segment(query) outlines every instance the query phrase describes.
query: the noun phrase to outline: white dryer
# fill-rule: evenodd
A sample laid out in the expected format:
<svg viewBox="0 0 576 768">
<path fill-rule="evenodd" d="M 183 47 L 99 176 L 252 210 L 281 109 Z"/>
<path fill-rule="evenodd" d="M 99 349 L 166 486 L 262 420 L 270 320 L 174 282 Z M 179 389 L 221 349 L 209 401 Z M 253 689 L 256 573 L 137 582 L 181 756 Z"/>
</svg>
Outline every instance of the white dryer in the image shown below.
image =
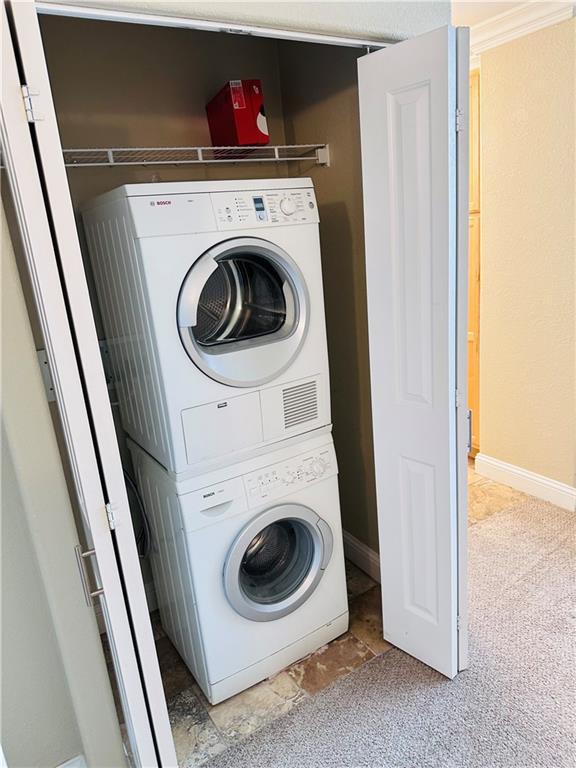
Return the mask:
<svg viewBox="0 0 576 768">
<path fill-rule="evenodd" d="M 175 482 L 166 470 L 137 445 L 129 441 L 137 478 L 152 530 L 151 560 L 162 625 L 212 704 L 218 702 L 283 669 L 348 630 L 348 611 L 335 453 L 330 433 L 320 429 L 315 437 L 183 482 Z"/>
<path fill-rule="evenodd" d="M 172 473 L 206 471 L 217 459 L 238 460 L 250 450 L 330 424 L 329 379 L 317 206 L 310 178 L 247 181 L 171 183 L 127 185 L 94 199 L 83 210 L 84 225 L 125 431 Z"/>
</svg>

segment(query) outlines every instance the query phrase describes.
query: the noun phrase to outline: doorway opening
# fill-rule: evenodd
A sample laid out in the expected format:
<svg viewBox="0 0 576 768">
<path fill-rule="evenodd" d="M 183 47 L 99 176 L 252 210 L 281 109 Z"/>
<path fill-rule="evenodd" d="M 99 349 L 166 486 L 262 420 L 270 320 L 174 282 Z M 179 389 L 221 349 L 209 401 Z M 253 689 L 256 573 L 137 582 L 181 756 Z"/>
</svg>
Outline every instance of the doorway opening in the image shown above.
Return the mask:
<svg viewBox="0 0 576 768">
<path fill-rule="evenodd" d="M 319 165 L 315 159 L 296 161 L 102 167 L 69 166 L 68 180 L 81 236 L 97 325 L 105 355 L 111 355 L 92 262 L 89 257 L 80 212 L 91 199 L 123 184 L 147 184 L 163 182 L 311 178 L 319 207 L 322 268 L 331 386 L 330 395 L 344 530 L 377 551 L 377 530 L 372 447 L 357 78 L 357 59 L 365 53 L 362 49 L 188 30 L 41 15 L 40 22 L 62 142 L 65 151 L 93 147 L 137 147 L 206 146 L 211 144 L 204 106 L 226 81 L 261 77 L 271 144 L 284 146 L 320 143 L 330 146 L 331 166 Z M 158 566 L 155 578 L 149 563 L 158 554 L 152 551 L 152 557 L 141 560 L 177 751 L 191 751 L 196 759 L 216 753 L 238 732 L 247 734 L 321 689 L 348 667 L 356 667 L 389 647 L 375 626 L 371 637 L 347 634 L 322 655 L 326 660 L 333 656 L 332 671 L 318 680 L 318 659 L 308 660 L 306 669 L 297 665 L 235 699 L 212 706 L 189 670 L 193 648 L 187 654 L 188 666 L 181 660 L 188 643 L 175 647 L 179 621 L 174 615 L 160 619 L 157 590 L 167 590 Z M 277 271 L 280 257 L 273 252 L 255 255 L 252 248 L 246 258 L 240 251 L 215 254 L 220 266 L 204 284 L 204 304 L 207 309 L 193 333 L 182 327 L 187 353 L 201 369 L 216 366 L 216 378 L 229 382 L 233 375 L 222 368 L 222 351 L 239 344 L 245 353 L 257 355 L 268 348 L 260 381 L 276 345 L 260 334 L 286 335 L 298 355 L 298 317 L 306 317 L 306 297 L 300 290 L 299 266 L 292 267 L 288 295 L 280 287 L 287 282 Z M 298 546 L 296 560 L 289 555 L 295 542 L 315 542 L 305 532 L 319 529 L 296 524 L 290 517 L 255 534 L 240 555 L 239 571 L 250 584 L 238 594 L 264 594 L 262 601 L 249 600 L 250 610 L 265 611 L 275 589 L 286 593 L 288 581 L 312 575 L 316 548 Z M 266 317 L 260 318 L 260 328 L 240 325 L 235 317 L 232 290 L 249 278 L 255 278 L 260 291 L 281 290 Z M 123 461 L 150 513 L 151 499 L 142 488 L 141 465 L 134 466 L 135 448 L 127 442 L 118 404 L 113 406 Z M 350 562 L 348 569 L 355 595 L 366 589 L 364 598 L 373 614 L 381 616 L 377 584 Z M 264 702 L 247 723 L 236 714 L 243 696 Z M 195 744 L 181 742 L 183 722 L 189 722 L 191 708 L 198 713 Z M 229 314 L 217 323 L 214 314 L 220 294 Z M 136 529 L 142 529 L 137 500 L 131 492 Z M 111 402 L 118 403 L 113 373 L 109 366 Z M 187 311 L 186 282 L 179 292 L 180 307 Z M 158 524 L 151 521 L 153 547 L 157 549 Z M 311 396 L 300 390 L 294 396 L 296 405 Z M 198 260 L 189 275 L 204 267 Z M 169 623 L 170 639 L 161 624 Z M 203 259 L 212 261 L 212 254 L 207 250 Z M 286 319 L 279 324 L 279 309 Z"/>
<path fill-rule="evenodd" d="M 242 512 L 248 495 L 249 506 L 251 494 L 281 498 L 283 483 L 307 483 L 306 493 L 311 495 L 304 506 L 312 511 L 313 516 L 304 523 L 292 508 L 289 516 L 262 524 L 262 529 L 235 531 L 238 537 L 246 537 L 244 549 L 240 547 L 237 563 L 217 553 L 211 566 L 216 568 L 205 583 L 215 585 L 223 562 L 230 563 L 229 593 L 238 588 L 237 570 L 245 575 L 241 585 L 241 602 L 249 603 L 252 611 L 255 604 L 274 606 L 268 614 L 291 606 L 280 606 L 302 590 L 302 595 L 322 596 L 329 574 L 340 580 L 339 594 L 344 594 L 344 569 L 342 559 L 342 535 L 339 520 L 330 522 L 330 514 L 338 509 L 337 466 L 329 438 L 330 424 L 319 422 L 320 431 L 310 436 L 314 450 L 305 459 L 294 454 L 295 439 L 299 434 L 306 434 L 306 426 L 322 419 L 322 410 L 329 401 L 326 376 L 322 372 L 269 387 L 265 375 L 259 379 L 263 389 L 212 402 L 191 406 L 176 414 L 181 419 L 184 443 L 166 446 L 167 455 L 175 460 L 172 482 L 183 483 L 175 492 L 176 496 L 185 496 L 190 505 L 189 515 L 180 508 L 176 517 L 171 517 L 171 500 L 167 496 L 160 512 L 151 516 L 154 519 L 147 532 L 146 514 L 153 506 L 146 497 L 144 473 L 149 479 L 157 471 L 141 469 L 153 453 L 154 433 L 149 438 L 149 445 L 139 440 L 144 457 L 119 429 L 120 449 L 138 492 L 145 515 L 136 503 L 136 517 L 139 513 L 145 539 L 158 549 L 182 546 L 183 538 L 189 551 L 191 538 L 210 547 L 202 547 L 196 560 L 199 563 L 204 553 L 213 551 L 218 543 L 202 537 L 208 536 L 205 530 L 211 527 L 204 522 L 226 510 L 236 526 L 231 510 Z M 234 176 L 236 185 L 240 185 L 242 194 L 219 207 L 215 202 L 212 211 L 224 227 L 227 221 L 233 223 L 235 214 L 239 221 L 248 199 L 248 209 L 254 206 L 257 213 L 277 217 L 280 209 L 285 217 L 298 211 L 301 223 L 317 223 L 317 204 L 321 206 L 322 272 L 316 271 L 315 286 L 324 284 L 334 413 L 339 396 L 346 406 L 341 409 L 341 423 L 352 427 L 345 439 L 342 433 L 339 457 L 341 477 L 353 478 L 350 493 L 351 524 L 358 524 L 358 498 L 366 504 L 370 495 L 370 475 L 372 462 L 367 460 L 362 440 L 368 440 L 368 456 L 371 457 L 371 414 L 368 362 L 366 308 L 365 307 L 366 280 L 363 247 L 361 184 L 359 174 L 359 127 L 356 86 L 356 60 L 359 52 L 336 47 L 260 39 L 259 44 L 268 46 L 267 50 L 257 50 L 258 56 L 272 56 L 272 65 L 266 71 L 276 73 L 277 101 L 284 120 L 278 122 L 277 130 L 284 133 L 284 143 L 275 148 L 303 147 L 304 140 L 298 137 L 326 124 L 326 134 L 331 133 L 331 138 L 313 146 L 320 150 L 312 160 L 292 157 L 277 165 L 251 171 L 245 157 Z M 82 145 L 88 144 L 84 136 L 97 123 L 99 139 L 94 138 L 90 143 L 102 145 L 102 131 L 110 131 L 107 153 L 114 153 L 119 146 L 153 144 L 151 140 L 137 141 L 130 132 L 137 128 L 149 133 L 158 130 L 165 144 L 166 134 L 162 126 L 169 126 L 167 115 L 175 118 L 171 127 L 166 128 L 173 135 L 188 132 L 194 126 L 194 114 L 187 114 L 187 80 L 178 87 L 172 88 L 189 65 L 188 56 L 202 47 L 198 37 L 198 46 L 182 45 L 180 58 L 176 57 L 177 69 L 171 72 L 163 89 L 155 78 L 156 73 L 146 69 L 147 61 L 139 60 L 143 67 L 136 77 L 123 69 L 121 78 L 118 67 L 111 67 L 106 82 L 107 66 L 101 62 L 101 45 L 98 51 L 96 73 L 86 72 L 86 87 L 76 88 L 67 81 L 71 70 L 78 76 L 78 63 L 90 62 L 94 65 L 94 50 L 90 51 L 90 40 L 95 39 L 95 26 L 84 37 L 85 45 L 75 50 L 76 59 L 70 53 L 71 48 L 51 41 L 51 35 L 58 39 L 58 24 L 108 25 L 106 48 L 110 61 L 120 54 L 127 61 L 137 60 L 142 49 L 142 40 L 130 40 L 135 31 L 130 26 L 122 26 L 121 40 L 117 35 L 116 25 L 92 20 L 48 19 L 41 23 L 60 133 L 68 153 L 82 154 L 80 142 L 69 137 L 82 133 Z M 176 338 L 179 360 L 191 365 L 193 356 L 201 351 L 211 364 L 209 379 L 217 382 L 229 355 L 236 354 L 241 362 L 252 358 L 266 362 L 261 352 L 289 342 L 299 327 L 303 309 L 307 302 L 298 295 L 297 280 L 278 277 L 278 270 L 272 275 L 269 262 L 264 269 L 262 251 L 234 261 L 242 262 L 233 268 L 228 263 L 222 267 L 216 304 L 204 302 L 214 326 L 209 333 L 198 333 L 198 319 L 202 312 L 190 308 L 185 301 L 181 311 L 176 311 L 181 281 L 176 281 L 176 289 L 164 292 L 164 297 L 173 291 L 174 315 L 179 318 L 180 334 Z M 122 187 L 123 193 L 115 193 L 117 202 L 122 197 L 122 205 L 130 206 L 133 221 L 135 208 L 147 202 L 159 209 L 161 204 L 168 212 L 173 200 L 145 200 L 153 195 L 149 186 L 154 185 L 156 190 L 160 179 L 157 165 L 150 179 L 150 168 L 144 167 L 120 166 L 110 162 L 111 167 L 96 167 L 82 162 L 74 162 L 68 173 L 70 191 L 77 215 L 84 209 L 84 221 L 86 222 L 86 205 L 98 191 L 109 191 L 111 187 Z M 222 439 L 214 440 L 210 430 L 201 427 L 208 424 L 203 409 L 208 405 L 221 412 L 223 421 L 229 428 L 229 441 L 248 441 L 238 448 L 259 444 L 264 449 L 280 434 L 287 437 L 281 448 L 289 453 L 281 454 L 281 466 L 260 464 L 263 456 L 268 454 L 258 450 L 254 453 L 254 462 L 241 477 L 236 474 L 209 478 L 220 486 L 206 493 L 206 478 L 200 480 L 194 468 L 182 478 L 178 462 L 195 463 L 189 458 L 209 460 L 222 448 Z M 141 215 L 134 240 L 157 239 L 154 245 L 139 243 L 141 263 L 125 268 L 116 281 L 109 281 L 110 291 L 121 291 L 127 280 L 146 281 L 148 291 L 157 289 L 164 278 L 170 280 L 176 270 L 176 260 L 162 259 L 162 253 L 144 264 L 143 252 L 151 254 L 164 234 L 154 229 L 159 220 L 152 215 Z M 98 273 L 107 257 L 95 262 L 93 241 L 99 222 L 95 222 L 95 229 L 79 227 L 79 236 L 88 235 L 87 251 L 92 258 L 85 259 L 86 272 L 92 285 L 93 309 L 101 331 L 103 352 L 113 358 L 120 353 L 128 338 L 119 326 L 119 333 L 110 332 L 110 322 L 116 322 L 110 315 L 98 287 L 103 283 Z M 163 607 L 162 623 L 182 655 L 186 655 L 182 637 L 190 640 L 194 634 L 183 632 L 179 625 L 185 619 L 201 634 L 196 612 L 202 610 L 195 590 L 186 603 L 182 616 L 177 603 L 159 597 L 159 602 Z M 111 400 L 131 404 L 133 421 L 140 419 L 142 412 L 137 409 L 139 359 L 127 352 L 126 367 L 130 374 L 127 379 L 117 376 L 117 366 L 112 365 L 110 378 Z M 452 412 L 459 402 L 453 391 L 447 389 L 446 420 L 450 422 L 450 447 L 445 456 L 451 456 L 445 469 L 450 474 L 449 482 L 441 488 L 450 496 L 451 504 L 458 492 L 455 454 L 451 454 L 457 420 Z M 229 187 L 230 182 L 219 181 L 224 173 L 216 158 L 205 166 L 199 161 L 192 170 L 202 172 L 202 181 L 189 181 L 192 172 L 188 168 L 185 183 L 211 185 L 213 196 L 239 192 Z M 189 581 L 165 566 L 176 558 L 159 559 L 152 581 L 158 595 L 169 583 L 172 596 L 178 589 L 189 589 Z M 456 610 L 452 611 L 457 596 L 452 593 L 446 607 L 447 628 L 450 635 L 449 666 L 456 674 L 457 638 Z M 185 191 L 178 181 L 183 168 L 178 166 L 160 171 L 170 178 L 162 179 L 164 195 L 192 195 L 192 190 Z M 139 314 L 143 316 L 142 303 L 137 308 L 128 295 L 116 299 L 117 316 L 132 323 Z M 406 378 L 401 381 L 412 394 L 426 390 L 425 380 L 419 381 L 408 370 Z M 139 27 L 139 34 L 203 35 L 189 31 Z M 172 62 L 173 54 L 179 49 L 175 37 L 169 44 L 149 39 L 149 45 L 163 47 L 166 51 L 165 61 Z M 338 129 L 342 131 L 340 160 L 327 167 L 328 151 L 330 142 L 336 147 L 339 141 Z M 441 339 L 447 351 L 446 369 L 454 363 L 455 341 L 447 335 Z M 455 287 L 455 261 L 450 261 L 442 275 L 443 285 Z M 404 281 L 404 294 L 407 302 L 423 294 L 417 290 L 417 281 Z M 407 484 L 419 484 L 423 465 L 408 467 Z M 120 248 L 121 228 L 101 229 L 100 238 L 110 237 L 111 230 L 115 248 Z M 455 168 L 448 163 L 443 167 L 439 186 L 455 180 Z M 329 627 L 333 638 L 341 634 L 337 620 L 345 614 L 335 614 L 323 627 Z M 203 63 L 195 68 L 195 73 L 211 72 L 217 68 L 205 64 L 216 47 L 212 43 Z M 452 583 L 453 580 L 447 571 L 457 559 L 453 550 L 448 559 L 442 557 L 444 576 Z M 315 323 L 313 306 L 310 313 L 310 323 L 304 335 L 304 344 L 314 340 L 313 325 Z M 453 332 L 456 309 L 451 304 L 438 320 L 450 318 L 448 326 Z M 397 104 L 399 124 L 404 129 L 404 115 L 424 114 L 409 109 L 405 113 L 400 99 Z M 450 120 L 450 132 L 444 124 L 441 129 L 449 136 L 446 145 L 455 146 L 455 121 Z M 266 632 L 274 634 L 275 624 L 262 620 L 258 635 L 258 643 Z M 198 659 L 198 671 L 188 658 L 188 666 L 194 668 L 196 679 L 202 685 L 201 664 L 207 664 L 205 655 Z M 358 551 L 359 538 L 349 534 L 346 544 L 351 555 Z M 450 231 L 446 251 L 455 260 L 455 231 Z M 253 55 L 254 40 L 242 41 L 242 56 Z M 439 195 L 446 209 L 450 208 L 454 223 L 454 198 Z M 143 349 L 152 339 L 150 334 L 140 333 L 136 343 Z M 284 196 L 276 209 L 273 204 L 273 190 L 282 189 Z M 147 74 L 146 93 L 137 96 L 143 70 Z M 214 700 L 227 697 L 226 691 L 215 694 L 205 687 L 206 696 Z M 157 495 L 163 480 L 155 478 L 150 496 Z M 275 404 L 281 403 L 283 418 L 274 422 Z M 144 184 L 139 196 L 133 184 L 126 186 L 126 180 Z M 450 520 L 445 521 L 451 530 L 457 526 L 450 506 Z M 214 258 L 207 268 L 212 274 L 220 268 Z M 209 452 L 194 456 L 189 452 L 199 446 Z M 319 486 L 309 480 L 325 483 L 319 498 L 314 497 Z M 312 84 L 310 75 L 311 63 L 320 65 L 314 70 L 317 73 Z M 454 370 L 445 379 L 441 371 L 441 384 L 453 381 Z M 113 198 L 101 198 L 97 207 L 104 208 Z M 79 40 L 83 35 L 77 30 L 66 39 Z M 186 233 L 171 233 L 182 238 L 179 243 L 186 247 Z M 450 534 L 444 543 L 453 548 L 455 537 Z M 298 608 L 310 611 L 310 597 Z M 289 61 L 289 75 L 282 73 L 283 62 Z M 340 364 L 343 375 L 338 379 L 333 370 Z M 304 260 L 298 265 L 301 270 L 313 268 Z M 176 106 L 165 106 L 165 98 L 175 99 Z M 118 134 L 124 131 L 129 141 L 119 142 Z M 430 560 L 431 567 L 438 567 L 436 552 Z M 394 292 L 386 304 L 391 308 L 396 301 Z M 417 99 L 427 99 L 425 91 L 417 91 Z M 322 171 L 329 171 L 333 183 L 328 183 Z M 406 337 L 407 348 L 415 339 L 413 334 Z M 341 567 L 335 570 L 336 555 L 339 552 Z M 173 418 L 169 410 L 157 418 Z M 206 635 L 210 618 L 206 619 L 202 631 Z M 417 303 L 414 305 L 415 315 L 423 314 Z M 192 643 L 191 656 L 201 643 Z M 205 92 L 197 104 L 203 105 L 207 97 Z M 282 250 L 289 253 L 286 242 L 280 242 Z M 331 294 L 334 302 L 332 316 L 329 308 Z M 455 110 L 454 92 L 448 95 Z M 275 301 L 271 300 L 274 285 L 277 287 Z M 416 573 L 417 583 L 427 574 Z M 325 58 L 332 54 L 331 70 Z M 154 383 L 150 377 L 144 385 L 144 389 Z M 446 121 L 445 104 L 439 106 Z M 216 472 L 216 466 L 208 464 L 209 472 Z M 217 62 L 226 61 L 229 50 Z M 168 512 L 169 516 L 163 522 L 161 513 Z M 187 351 L 183 338 L 191 341 Z M 139 115 L 138 123 L 133 122 L 135 113 Z M 179 200 L 192 205 L 195 200 Z M 126 415 L 122 413 L 122 421 L 126 427 Z M 434 493 L 431 496 L 433 505 L 437 504 Z M 343 109 L 340 96 L 349 109 Z M 340 357 L 340 349 L 344 348 L 345 357 Z M 293 256 L 303 249 L 291 250 Z M 266 334 L 272 338 L 261 343 Z M 370 522 L 362 521 L 369 531 Z M 451 31 L 439 31 L 448 37 Z M 246 589 L 248 580 L 254 589 Z M 431 298 L 424 292 L 424 302 Z M 236 601 L 227 599 L 228 607 Z M 312 86 L 313 98 L 307 95 Z M 287 143 L 287 136 L 291 134 L 291 144 Z M 319 325 L 314 328 L 318 339 Z M 243 492 L 238 491 L 240 479 Z M 203 150 L 199 140 L 197 150 Z M 349 143 L 351 134 L 356 141 Z M 414 168 L 408 163 L 407 172 Z M 197 437 L 188 441 L 187 435 Z M 348 396 L 356 395 L 356 402 Z M 258 573 L 258 565 L 265 570 Z M 280 280 L 285 280 L 280 291 Z M 408 323 L 408 314 L 402 319 Z M 310 535 L 302 535 L 306 529 Z M 344 174 L 338 179 L 337 172 Z M 408 135 L 414 138 L 413 130 Z"/>
</svg>

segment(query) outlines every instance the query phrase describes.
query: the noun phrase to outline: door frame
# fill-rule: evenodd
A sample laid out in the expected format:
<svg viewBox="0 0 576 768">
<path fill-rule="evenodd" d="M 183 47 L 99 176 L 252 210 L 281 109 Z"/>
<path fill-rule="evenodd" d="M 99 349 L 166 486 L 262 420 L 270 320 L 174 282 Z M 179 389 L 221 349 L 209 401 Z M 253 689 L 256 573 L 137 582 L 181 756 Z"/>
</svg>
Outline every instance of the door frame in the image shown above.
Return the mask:
<svg viewBox="0 0 576 768">
<path fill-rule="evenodd" d="M 11 2 L 18 13 L 27 16 L 27 25 L 37 14 L 54 15 L 126 23 L 176 27 L 224 33 L 237 33 L 288 41 L 318 43 L 346 47 L 364 48 L 367 52 L 393 45 L 396 41 L 376 41 L 237 24 L 224 21 L 211 22 L 200 19 L 126 11 L 27 0 L 23 3 Z M 57 125 L 48 76 L 36 19 L 36 28 L 22 44 L 35 50 L 36 56 L 41 55 L 36 63 L 42 82 L 34 82 L 34 88 L 41 87 L 44 95 L 40 105 L 45 119 L 47 111 L 51 137 L 45 142 L 53 149 L 56 141 L 60 154 L 50 158 L 49 168 L 52 184 L 47 181 L 49 202 L 53 205 L 52 216 L 57 217 L 67 233 L 69 256 L 66 272 L 81 296 L 88 298 L 83 269 L 74 272 L 74 267 L 82 264 Z M 114 433 L 100 353 L 90 313 L 81 330 L 89 344 L 82 346 L 82 363 L 94 376 L 88 379 L 94 386 L 86 395 L 90 402 L 92 419 L 100 426 L 100 439 L 109 438 L 108 468 L 112 488 L 117 494 L 115 507 L 117 518 L 129 523 L 129 510 Z M 139 573 L 130 571 L 131 593 L 126 596 L 132 610 L 136 607 L 134 634 L 141 646 L 138 654 L 150 704 L 150 691 L 160 692 L 162 696 L 152 696 L 153 705 L 149 712 L 150 721 L 161 731 L 160 752 L 171 757 L 160 765 L 172 765 L 175 760 L 173 742 L 168 723 L 165 703 L 141 577 Z M 462 576 L 465 570 L 466 539 L 459 534 L 459 545 L 462 561 L 459 595 L 460 621 L 466 620 L 466 586 Z M 466 530 L 466 466 L 459 468 L 460 532 Z M 116 540 L 122 539 L 126 551 L 132 561 L 136 553 L 130 523 L 116 528 Z M 458 321 L 466 309 L 465 293 L 461 290 L 465 275 L 458 274 Z M 467 427 L 464 409 L 458 409 L 462 412 L 458 422 L 458 439 L 466 441 Z M 466 355 L 457 357 L 460 381 L 466 381 Z M 464 235 L 459 225 L 458 234 L 458 247 L 467 247 L 467 227 Z M 460 647 L 460 669 L 467 667 L 467 646 Z M 459 184 L 467 180 L 467 170 L 460 162 L 458 172 Z M 467 131 L 458 136 L 458 147 L 464 141 Z M 467 91 L 467 83 L 457 85 L 459 89 Z M 154 709 L 160 698 L 162 704 Z"/>
<path fill-rule="evenodd" d="M 468 607 L 468 446 L 469 439 L 468 400 L 468 344 L 467 340 L 468 318 L 468 278 L 469 264 L 468 251 L 469 247 L 468 202 L 469 180 L 469 118 L 469 86 L 470 36 L 469 28 L 457 28 L 456 43 L 456 70 L 457 74 L 456 91 L 456 104 L 458 112 L 463 118 L 456 135 L 456 162 L 457 166 L 456 193 L 457 202 L 456 213 L 457 220 L 456 265 L 456 386 L 457 398 L 456 421 L 456 445 L 458 458 L 456 483 L 458 503 L 457 528 L 457 547 L 459 563 L 457 588 L 458 592 L 458 671 L 469 668 Z M 457 77 L 461 73 L 466 73 L 465 77 Z"/>
<path fill-rule="evenodd" d="M 143 765 L 177 766 L 176 757 L 144 590 L 101 357 L 92 314 L 82 310 L 90 304 L 49 79 L 38 23 L 40 13 L 118 22 L 178 27 L 225 33 L 241 33 L 278 39 L 372 49 L 384 47 L 391 43 L 257 27 L 251 27 L 225 22 L 212 23 L 196 19 L 19 0 L 4 0 L 3 14 L 9 7 L 13 22 L 18 22 L 18 50 L 27 60 L 23 67 L 24 82 L 40 94 L 40 120 L 30 132 L 19 88 L 17 96 L 23 119 L 21 132 L 33 151 L 32 134 L 38 146 L 38 163 L 42 163 L 43 189 L 38 174 L 38 165 L 31 165 L 20 175 L 28 180 L 31 175 L 37 176 L 36 206 L 41 205 L 45 224 L 44 238 L 50 235 L 50 278 L 44 274 L 33 276 L 35 300 L 39 310 L 58 402 L 64 413 L 63 423 L 76 479 L 74 450 L 80 446 L 91 455 L 91 471 L 102 470 L 102 479 L 98 474 L 98 494 L 83 488 L 82 501 L 88 498 L 97 504 L 101 534 L 107 537 L 109 561 L 98 562 L 101 570 L 113 566 L 119 576 L 116 552 L 122 565 L 122 576 L 114 582 L 101 585 L 121 603 L 126 624 L 118 663 L 132 673 L 123 686 L 128 699 L 134 699 L 131 730 L 138 753 L 135 758 Z M 72 402 L 77 407 L 73 423 L 84 426 L 83 435 L 69 434 L 66 417 Z M 60 378 L 70 373 L 76 376 L 76 400 L 60 387 Z M 68 358 L 50 347 L 50 331 L 68 342 Z M 57 298 L 61 300 L 60 316 L 56 319 L 44 309 Z M 55 233 L 62 232 L 57 249 L 63 277 L 58 276 L 58 262 L 50 225 Z M 104 598 L 102 602 L 107 629 L 113 631 Z M 34 252 L 29 253 L 31 273 L 35 270 Z M 112 514 L 113 542 L 107 512 Z M 73 316 L 66 315 L 66 299 Z"/>
<path fill-rule="evenodd" d="M 128 612 L 106 508 L 106 494 L 100 473 L 98 458 L 92 438 L 90 418 L 58 268 L 56 253 L 29 125 L 22 96 L 21 83 L 5 5 L 2 9 L 2 57 L 3 87 L 0 96 L 0 126 L 6 171 L 10 182 L 32 289 L 46 346 L 48 361 L 81 512 L 91 539 L 92 556 L 87 558 L 94 567 L 94 575 L 116 665 L 128 729 L 137 764 L 147 766 L 157 765 L 157 755 Z"/>
</svg>

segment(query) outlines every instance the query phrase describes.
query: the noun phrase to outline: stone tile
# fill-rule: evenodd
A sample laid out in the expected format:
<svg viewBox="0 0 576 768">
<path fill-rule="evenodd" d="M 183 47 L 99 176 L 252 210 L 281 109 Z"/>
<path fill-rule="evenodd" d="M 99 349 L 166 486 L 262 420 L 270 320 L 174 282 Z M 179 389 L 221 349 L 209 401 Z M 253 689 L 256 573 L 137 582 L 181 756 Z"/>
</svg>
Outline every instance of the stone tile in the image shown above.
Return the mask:
<svg viewBox="0 0 576 768">
<path fill-rule="evenodd" d="M 184 690 L 193 688 L 195 682 L 190 672 L 167 636 L 165 636 L 156 642 L 156 647 L 164 690 L 168 702 L 176 695 Z"/>
<path fill-rule="evenodd" d="M 350 607 L 350 623 L 349 630 L 352 635 L 366 645 L 376 656 L 389 651 L 393 646 L 383 639 L 381 592 L 380 585 L 376 585 L 369 590 L 351 600 Z"/>
<path fill-rule="evenodd" d="M 348 632 L 342 637 L 324 646 L 314 653 L 301 661 L 294 664 L 288 669 L 288 673 L 296 682 L 300 688 L 310 694 L 315 694 L 326 687 L 335 680 L 345 675 L 364 664 L 376 655 L 368 647 Z"/>
<path fill-rule="evenodd" d="M 349 560 L 345 560 L 347 589 L 348 595 L 350 599 L 365 592 L 374 586 L 376 582 Z"/>
<path fill-rule="evenodd" d="M 468 512 L 469 522 L 473 524 L 488 517 L 493 514 L 525 500 L 527 496 L 519 491 L 484 478 L 484 482 L 473 483 L 468 486 Z"/>
<path fill-rule="evenodd" d="M 193 688 L 188 688 L 175 695 L 167 702 L 170 721 L 171 725 L 176 725 L 186 719 L 191 724 L 199 724 L 208 720 L 209 716 L 206 709 L 196 694 Z"/>
<path fill-rule="evenodd" d="M 209 708 L 209 716 L 220 732 L 228 739 L 232 739 L 246 736 L 289 711 L 295 704 L 304 698 L 304 694 L 291 676 L 284 671 L 272 678 L 264 681 L 246 690 L 227 700 Z"/>
<path fill-rule="evenodd" d="M 205 708 L 196 695 L 193 689 L 189 688 L 175 695 L 168 704 L 169 717 L 176 750 L 179 768 L 190 768 L 199 765 L 223 751 L 229 746 L 227 742 L 211 720 Z"/>
</svg>

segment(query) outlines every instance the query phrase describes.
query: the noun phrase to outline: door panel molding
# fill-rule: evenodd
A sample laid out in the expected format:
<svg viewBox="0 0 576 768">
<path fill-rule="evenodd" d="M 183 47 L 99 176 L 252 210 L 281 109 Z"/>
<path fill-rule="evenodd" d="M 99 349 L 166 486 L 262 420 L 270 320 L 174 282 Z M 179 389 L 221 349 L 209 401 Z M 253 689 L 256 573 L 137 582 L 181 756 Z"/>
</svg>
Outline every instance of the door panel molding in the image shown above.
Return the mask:
<svg viewBox="0 0 576 768">
<path fill-rule="evenodd" d="M 460 263 L 466 256 L 466 240 L 460 236 L 459 218 L 462 198 L 467 208 L 467 189 L 457 171 L 463 159 L 456 125 L 465 126 L 468 106 L 458 114 L 457 72 L 467 41 L 457 48 L 457 30 L 446 27 L 363 57 L 358 61 L 363 174 L 372 406 L 385 639 L 451 678 L 459 671 L 459 591 L 466 588 L 459 575 L 465 551 L 459 515 L 465 515 L 465 497 L 459 493 L 462 461 L 461 426 L 464 401 L 459 396 L 460 366 L 465 366 L 466 325 L 461 324 L 461 308 L 466 306 L 466 294 L 460 298 Z"/>
</svg>

